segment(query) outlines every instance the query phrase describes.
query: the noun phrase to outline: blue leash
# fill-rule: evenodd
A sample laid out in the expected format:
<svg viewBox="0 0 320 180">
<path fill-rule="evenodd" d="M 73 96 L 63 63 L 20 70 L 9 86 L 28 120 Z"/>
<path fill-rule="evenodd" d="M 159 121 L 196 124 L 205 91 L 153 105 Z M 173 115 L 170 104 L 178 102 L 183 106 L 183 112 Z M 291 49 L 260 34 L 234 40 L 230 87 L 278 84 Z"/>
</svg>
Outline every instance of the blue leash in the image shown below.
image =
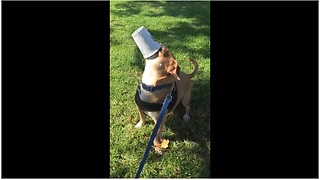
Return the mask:
<svg viewBox="0 0 320 180">
<path fill-rule="evenodd" d="M 139 166 L 139 168 L 136 174 L 135 178 L 139 178 L 142 170 L 146 161 L 152 145 L 153 140 L 154 140 L 158 130 L 161 124 L 166 111 L 169 104 L 172 99 L 171 93 L 167 95 L 160 112 L 160 114 L 158 118 L 157 122 L 153 131 L 150 139 L 146 149 L 142 160 Z"/>
</svg>

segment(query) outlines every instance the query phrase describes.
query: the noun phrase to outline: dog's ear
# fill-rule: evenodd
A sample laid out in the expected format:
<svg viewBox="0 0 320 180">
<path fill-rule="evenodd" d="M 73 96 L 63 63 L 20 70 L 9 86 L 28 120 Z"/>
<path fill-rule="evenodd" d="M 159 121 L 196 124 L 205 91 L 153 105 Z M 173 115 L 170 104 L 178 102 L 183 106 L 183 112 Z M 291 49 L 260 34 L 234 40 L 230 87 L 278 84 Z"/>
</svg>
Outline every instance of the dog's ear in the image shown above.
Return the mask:
<svg viewBox="0 0 320 180">
<path fill-rule="evenodd" d="M 169 63 L 165 69 L 166 69 L 167 74 L 164 74 L 155 80 L 154 85 L 154 86 L 158 86 L 160 82 L 161 81 L 169 78 L 170 79 L 171 79 L 169 75 L 171 74 L 175 79 L 180 80 L 179 75 L 178 77 L 179 71 L 179 69 L 177 61 L 173 58 L 172 57 Z"/>
<path fill-rule="evenodd" d="M 167 69 L 167 72 L 172 75 L 178 80 L 180 80 L 180 79 L 177 73 L 178 65 L 177 61 L 172 57 L 170 61 L 169 65 Z"/>
<path fill-rule="evenodd" d="M 159 56 L 165 57 L 165 58 L 170 56 L 170 53 L 167 47 L 162 47 L 161 51 L 159 51 Z"/>
<path fill-rule="evenodd" d="M 159 51 L 159 57 L 163 57 L 162 58 L 164 61 L 165 68 L 167 73 L 169 73 L 166 75 L 164 75 L 157 79 L 158 80 L 154 83 L 156 84 L 161 80 L 162 80 L 168 77 L 169 74 L 172 74 L 175 79 L 180 80 L 179 75 L 178 77 L 177 67 L 178 69 L 178 64 L 173 55 L 168 48 L 164 47 L 163 46 L 161 51 Z"/>
</svg>

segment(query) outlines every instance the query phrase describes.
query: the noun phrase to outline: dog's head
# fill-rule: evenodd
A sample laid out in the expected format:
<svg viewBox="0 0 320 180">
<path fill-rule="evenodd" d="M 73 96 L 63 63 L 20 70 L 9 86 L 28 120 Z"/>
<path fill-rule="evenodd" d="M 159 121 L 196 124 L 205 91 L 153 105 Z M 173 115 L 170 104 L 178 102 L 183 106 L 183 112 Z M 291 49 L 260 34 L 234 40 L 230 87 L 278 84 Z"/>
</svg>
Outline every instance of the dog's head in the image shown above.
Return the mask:
<svg viewBox="0 0 320 180">
<path fill-rule="evenodd" d="M 166 79 L 172 79 L 173 76 L 174 80 L 180 80 L 179 76 L 178 76 L 180 68 L 179 68 L 177 60 L 175 58 L 172 53 L 168 48 L 164 47 L 162 47 L 162 48 L 158 53 L 157 63 L 158 65 L 157 71 L 159 72 L 159 76 L 158 81 Z"/>
</svg>

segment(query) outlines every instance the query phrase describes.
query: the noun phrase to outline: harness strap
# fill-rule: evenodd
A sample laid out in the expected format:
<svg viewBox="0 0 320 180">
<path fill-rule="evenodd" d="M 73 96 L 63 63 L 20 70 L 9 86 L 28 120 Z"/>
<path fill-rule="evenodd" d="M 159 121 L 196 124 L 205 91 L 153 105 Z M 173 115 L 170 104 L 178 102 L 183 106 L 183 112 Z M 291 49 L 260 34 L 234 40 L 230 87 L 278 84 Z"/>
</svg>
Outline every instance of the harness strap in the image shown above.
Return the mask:
<svg viewBox="0 0 320 180">
<path fill-rule="evenodd" d="M 138 84 L 137 90 L 135 96 L 135 102 L 142 111 L 148 111 L 152 112 L 156 111 L 160 111 L 163 104 L 146 102 L 142 100 L 141 99 L 139 94 L 141 94 L 138 92 L 141 92 L 140 87 Z M 172 91 L 171 92 L 172 99 L 170 103 L 169 104 L 168 109 L 169 113 L 173 108 L 176 102 L 177 98 L 177 93 L 176 82 L 175 85 Z"/>
<path fill-rule="evenodd" d="M 172 83 L 160 85 L 158 86 L 153 86 L 147 85 L 141 81 L 142 88 L 147 91 L 153 92 L 155 91 L 164 89 L 172 86 Z"/>
</svg>

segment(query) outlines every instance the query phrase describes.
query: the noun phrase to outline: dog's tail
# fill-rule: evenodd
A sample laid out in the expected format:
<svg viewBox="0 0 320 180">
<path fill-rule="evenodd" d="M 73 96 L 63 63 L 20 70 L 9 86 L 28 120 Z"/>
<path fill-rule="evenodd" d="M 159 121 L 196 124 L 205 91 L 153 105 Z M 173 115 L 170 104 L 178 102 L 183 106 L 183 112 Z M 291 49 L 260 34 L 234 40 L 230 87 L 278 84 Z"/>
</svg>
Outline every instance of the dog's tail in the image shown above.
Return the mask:
<svg viewBox="0 0 320 180">
<path fill-rule="evenodd" d="M 194 66 L 193 71 L 191 74 L 187 74 L 191 80 L 192 77 L 194 77 L 198 70 L 198 63 L 192 58 L 188 57 L 188 60 L 193 63 Z"/>
</svg>

